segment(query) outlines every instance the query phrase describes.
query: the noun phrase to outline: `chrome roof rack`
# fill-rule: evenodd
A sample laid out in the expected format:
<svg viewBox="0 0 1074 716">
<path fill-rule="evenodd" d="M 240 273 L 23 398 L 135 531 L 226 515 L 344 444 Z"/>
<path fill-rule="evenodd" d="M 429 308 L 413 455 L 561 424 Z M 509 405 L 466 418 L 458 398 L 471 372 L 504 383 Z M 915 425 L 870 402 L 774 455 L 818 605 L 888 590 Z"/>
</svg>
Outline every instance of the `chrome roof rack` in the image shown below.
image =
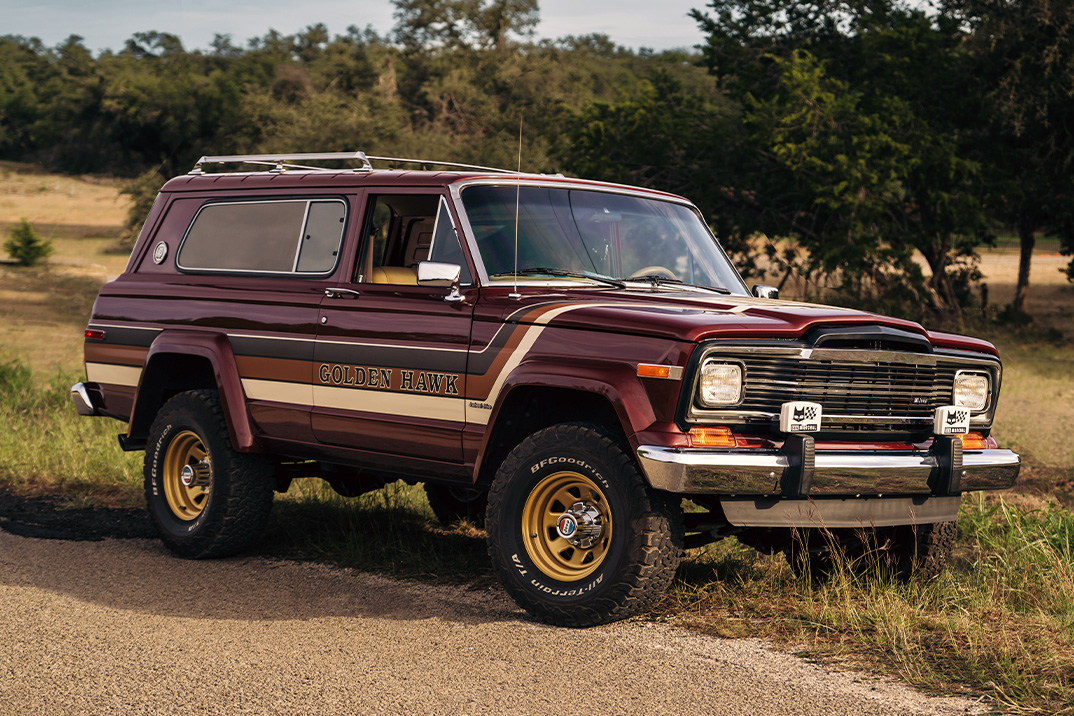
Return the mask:
<svg viewBox="0 0 1074 716">
<path fill-rule="evenodd" d="M 252 164 L 272 167 L 267 171 L 274 173 L 282 173 L 290 169 L 329 172 L 340 170 L 293 163 L 298 162 L 337 160 L 359 161 L 362 165 L 352 168 L 352 172 L 367 172 L 373 169 L 371 160 L 475 170 L 511 174 L 519 173 L 512 170 L 476 165 L 432 160 L 374 156 L 366 155 L 363 151 L 346 152 L 240 155 L 202 156 L 188 174 L 199 175 L 206 173 L 202 167 L 206 164 Z"/>
</svg>

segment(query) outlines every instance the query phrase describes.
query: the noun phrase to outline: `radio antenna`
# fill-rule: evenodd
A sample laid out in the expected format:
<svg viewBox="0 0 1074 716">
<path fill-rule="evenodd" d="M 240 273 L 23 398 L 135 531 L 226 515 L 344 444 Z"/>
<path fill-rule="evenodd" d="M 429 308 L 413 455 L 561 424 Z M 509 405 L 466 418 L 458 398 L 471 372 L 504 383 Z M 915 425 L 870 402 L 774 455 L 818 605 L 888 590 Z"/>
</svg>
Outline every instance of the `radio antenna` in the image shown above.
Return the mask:
<svg viewBox="0 0 1074 716">
<path fill-rule="evenodd" d="M 518 274 L 518 239 L 519 227 L 520 183 L 522 148 L 523 117 L 520 114 L 519 142 L 517 172 L 516 173 L 516 207 L 514 233 L 514 256 L 513 289 L 511 293 L 508 298 L 517 299 L 521 297 L 517 290 Z"/>
</svg>

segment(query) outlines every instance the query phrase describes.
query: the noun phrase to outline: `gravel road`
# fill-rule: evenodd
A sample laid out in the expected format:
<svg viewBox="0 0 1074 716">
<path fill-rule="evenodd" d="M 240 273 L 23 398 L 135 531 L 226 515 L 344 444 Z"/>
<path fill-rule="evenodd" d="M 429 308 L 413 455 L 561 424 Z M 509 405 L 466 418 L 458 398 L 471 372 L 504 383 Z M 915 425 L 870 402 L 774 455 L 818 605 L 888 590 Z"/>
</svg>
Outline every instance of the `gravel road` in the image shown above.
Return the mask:
<svg viewBox="0 0 1074 716">
<path fill-rule="evenodd" d="M 498 589 L 479 591 L 398 581 L 345 569 L 251 558 L 195 562 L 173 559 L 155 540 L 133 539 L 80 542 L 26 538 L 0 532 L 0 715 L 95 714 L 532 714 L 962 714 L 983 712 L 981 705 L 967 700 L 927 698 L 903 686 L 853 673 L 830 672 L 752 641 L 711 639 L 665 625 L 635 621 L 586 630 L 559 629 L 530 623 Z"/>
</svg>

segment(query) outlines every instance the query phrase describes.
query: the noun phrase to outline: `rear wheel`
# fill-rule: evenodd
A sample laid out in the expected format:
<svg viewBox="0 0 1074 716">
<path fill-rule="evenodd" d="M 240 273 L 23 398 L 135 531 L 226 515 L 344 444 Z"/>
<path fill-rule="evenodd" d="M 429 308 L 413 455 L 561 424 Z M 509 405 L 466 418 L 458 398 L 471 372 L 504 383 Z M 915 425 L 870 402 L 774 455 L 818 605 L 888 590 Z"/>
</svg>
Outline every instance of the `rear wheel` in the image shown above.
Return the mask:
<svg viewBox="0 0 1074 716">
<path fill-rule="evenodd" d="M 209 389 L 179 393 L 164 404 L 151 426 L 144 462 L 144 483 L 148 509 L 162 541 L 172 552 L 187 558 L 219 557 L 236 553 L 248 547 L 259 537 L 267 520 L 273 499 L 274 473 L 272 463 L 263 456 L 239 453 L 232 446 L 218 395 Z"/>
<path fill-rule="evenodd" d="M 566 626 L 589 626 L 618 620 L 644 612 L 653 606 L 672 580 L 681 557 L 683 533 L 680 499 L 648 487 L 628 453 L 608 434 L 594 425 L 564 424 L 538 431 L 512 450 L 499 469 L 490 490 L 487 517 L 489 553 L 503 585 L 516 602 L 541 621 Z"/>
</svg>

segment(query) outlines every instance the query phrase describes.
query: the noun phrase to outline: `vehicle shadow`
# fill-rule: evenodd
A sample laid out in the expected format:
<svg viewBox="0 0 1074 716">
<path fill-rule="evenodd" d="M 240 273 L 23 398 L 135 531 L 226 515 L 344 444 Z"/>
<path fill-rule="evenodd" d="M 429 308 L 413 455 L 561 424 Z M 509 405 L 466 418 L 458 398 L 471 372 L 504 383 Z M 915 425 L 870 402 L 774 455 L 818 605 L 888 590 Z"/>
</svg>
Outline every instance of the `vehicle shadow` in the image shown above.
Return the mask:
<svg viewBox="0 0 1074 716">
<path fill-rule="evenodd" d="M 142 539 L 153 534 L 144 511 L 97 508 L 61 510 L 47 498 L 15 498 L 0 491 L 0 586 L 45 590 L 104 607 L 163 616 L 256 621 L 359 617 L 411 620 L 437 619 L 464 624 L 524 620 L 525 616 L 487 575 L 478 573 L 467 583 L 449 583 L 430 572 L 418 580 L 400 580 L 363 570 L 330 566 L 316 562 L 273 558 L 282 554 L 315 559 L 315 549 L 339 549 L 339 539 L 322 542 L 315 531 L 300 538 L 294 534 L 309 526 L 298 520 L 275 519 L 255 553 L 217 560 L 185 560 L 174 557 L 157 539 Z M 427 526 L 408 536 L 406 526 L 397 526 L 403 537 L 388 535 L 395 549 L 413 548 L 415 540 L 439 543 L 437 550 L 462 556 L 444 564 L 444 569 L 457 570 L 483 550 L 481 539 L 431 533 Z M 361 543 L 377 536 L 361 532 L 347 536 L 347 542 Z"/>
</svg>

